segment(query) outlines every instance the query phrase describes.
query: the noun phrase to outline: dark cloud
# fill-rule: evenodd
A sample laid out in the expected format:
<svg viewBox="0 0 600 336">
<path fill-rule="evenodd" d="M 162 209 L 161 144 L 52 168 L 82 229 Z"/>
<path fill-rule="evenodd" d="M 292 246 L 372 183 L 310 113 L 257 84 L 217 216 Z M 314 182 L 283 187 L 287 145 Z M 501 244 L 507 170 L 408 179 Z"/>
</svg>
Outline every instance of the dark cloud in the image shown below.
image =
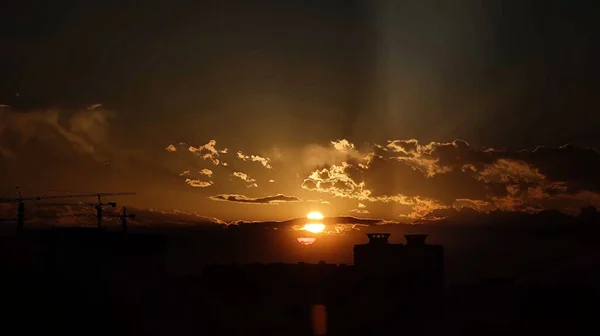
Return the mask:
<svg viewBox="0 0 600 336">
<path fill-rule="evenodd" d="M 59 139 L 68 144 L 78 152 L 88 154 L 102 162 L 106 161 L 109 149 L 107 147 L 109 119 L 115 116 L 113 112 L 98 107 L 93 109 L 65 110 L 61 109 L 29 110 L 0 109 L 0 138 L 2 145 L 0 145 L 0 155 L 7 156 L 14 156 L 17 151 L 18 153 L 31 138 L 45 141 Z"/>
<path fill-rule="evenodd" d="M 297 197 L 293 196 L 288 196 L 281 194 L 276 195 L 272 196 L 268 196 L 259 198 L 253 198 L 242 195 L 236 194 L 222 194 L 220 195 L 212 196 L 208 197 L 213 200 L 219 201 L 223 201 L 239 203 L 260 204 L 275 204 L 289 202 L 297 202 L 301 200 Z"/>
</svg>

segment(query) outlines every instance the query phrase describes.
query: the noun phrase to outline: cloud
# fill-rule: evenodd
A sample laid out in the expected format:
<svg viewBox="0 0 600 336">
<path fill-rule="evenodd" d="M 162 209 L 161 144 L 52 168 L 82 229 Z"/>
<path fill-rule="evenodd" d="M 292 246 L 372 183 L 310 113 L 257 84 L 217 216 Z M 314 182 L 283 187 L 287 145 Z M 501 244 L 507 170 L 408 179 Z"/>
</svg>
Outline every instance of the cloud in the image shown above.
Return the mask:
<svg viewBox="0 0 600 336">
<path fill-rule="evenodd" d="M 348 152 L 353 151 L 355 150 L 355 146 L 347 140 L 345 139 L 335 141 L 331 141 L 331 143 L 334 147 L 337 150 L 343 152 Z"/>
<path fill-rule="evenodd" d="M 227 153 L 227 148 L 220 150 L 216 148 L 216 141 L 211 139 L 208 143 L 200 146 L 199 147 L 189 146 L 188 150 L 195 155 L 201 157 L 206 160 L 210 160 L 214 165 L 218 165 L 222 162 L 219 158 L 221 154 Z"/>
<path fill-rule="evenodd" d="M 273 196 L 269 196 L 258 198 L 253 198 L 242 195 L 236 194 L 219 194 L 221 195 L 211 196 L 209 198 L 216 201 L 224 201 L 237 203 L 260 204 L 276 204 L 288 202 L 297 202 L 301 200 L 294 196 L 287 196 L 282 194 L 278 194 Z"/>
<path fill-rule="evenodd" d="M 496 207 L 490 202 L 481 200 L 461 199 L 456 199 L 452 206 L 457 210 L 460 210 L 464 208 L 469 208 L 475 210 L 479 212 L 490 212 L 496 210 Z"/>
<path fill-rule="evenodd" d="M 194 212 L 185 212 L 176 210 L 172 211 L 167 211 L 155 209 L 149 209 L 131 208 L 130 212 L 136 214 L 136 221 L 141 225 L 151 226 L 162 225 L 174 225 L 197 226 L 201 225 L 206 226 L 218 226 L 227 224 L 223 221 L 213 217 L 206 217 Z"/>
<path fill-rule="evenodd" d="M 390 202 L 408 206 L 412 208 L 413 212 L 407 215 L 408 218 L 415 219 L 425 215 L 429 212 L 438 209 L 448 207 L 438 201 L 427 197 L 417 196 L 407 196 L 402 194 L 382 195 L 374 195 L 372 190 L 368 188 L 364 180 L 358 181 L 368 169 L 356 167 L 343 161 L 340 165 L 333 165 L 330 167 L 315 171 L 301 183 L 303 188 L 311 191 L 315 191 L 332 194 L 333 196 L 345 198 L 350 198 L 362 201 L 391 203 Z"/>
<path fill-rule="evenodd" d="M 95 110 L 102 107 L 102 104 L 93 104 L 87 107 L 88 112 L 89 111 Z"/>
<path fill-rule="evenodd" d="M 425 145 L 420 145 L 417 140 L 413 139 L 408 140 L 400 140 L 388 141 L 386 148 L 391 151 L 397 154 L 396 159 L 406 163 L 414 169 L 422 172 L 429 177 L 439 173 L 449 172 L 448 167 L 439 164 L 439 159 L 436 155 L 439 148 L 442 148 L 448 145 L 435 142 Z M 463 148 L 463 145 L 469 145 L 458 139 L 450 145 L 458 148 Z"/>
<path fill-rule="evenodd" d="M 168 145 L 165 149 L 166 151 L 171 152 L 176 152 L 177 150 L 177 148 L 172 144 Z"/>
<path fill-rule="evenodd" d="M 231 174 L 233 175 L 232 176 L 236 177 L 246 182 L 247 183 L 247 187 L 258 187 L 258 186 L 255 179 L 251 178 L 246 174 L 242 172 L 235 172 Z"/>
<path fill-rule="evenodd" d="M 358 208 L 366 208 L 366 205 L 362 203 L 358 203 Z"/>
<path fill-rule="evenodd" d="M 491 164 L 487 164 L 484 168 L 475 175 L 475 179 L 480 179 L 487 183 L 518 183 L 522 182 L 527 183 L 538 183 L 546 179 L 544 175 L 540 173 L 538 168 L 536 168 L 524 161 L 507 159 L 499 159 Z M 473 164 L 468 166 L 473 167 Z"/>
<path fill-rule="evenodd" d="M 271 179 L 267 182 L 272 183 L 276 182 L 275 181 Z"/>
<path fill-rule="evenodd" d="M 490 148 L 476 148 L 461 139 L 448 142 L 432 142 L 422 145 L 415 139 L 403 140 L 389 140 L 385 146 L 375 144 L 359 152 L 352 143 L 345 141 L 334 141 L 327 157 L 318 161 L 328 163 L 309 173 L 302 183 L 304 189 L 362 201 L 400 204 L 413 210 L 407 213 L 400 209 L 400 216 L 414 220 L 436 210 L 468 207 L 484 212 L 497 210 L 527 212 L 536 212 L 546 209 L 558 209 L 562 211 L 570 211 L 589 204 L 600 206 L 600 175 L 594 172 L 600 171 L 600 156 L 597 151 L 568 145 L 555 148 L 539 147 L 532 150 L 510 150 Z M 335 156 L 334 152 L 345 154 Z"/>
<path fill-rule="evenodd" d="M 213 173 L 213 171 L 209 169 L 205 169 L 207 168 L 201 170 L 200 169 L 199 174 L 209 176 L 207 177 L 211 177 Z"/>
<path fill-rule="evenodd" d="M 373 156 L 372 145 L 366 145 L 359 151 L 354 144 L 345 139 L 335 141 L 331 141 L 328 146 L 324 146 L 316 144 L 312 144 L 305 146 L 302 152 L 302 161 L 305 166 L 311 168 L 338 164 L 341 162 L 349 162 L 354 163 L 358 166 L 368 165 Z"/>
<path fill-rule="evenodd" d="M 183 172 L 178 175 L 180 176 L 187 176 L 191 173 L 190 172 L 189 170 L 187 170 L 183 171 Z"/>
<path fill-rule="evenodd" d="M 108 120 L 113 115 L 98 108 L 98 107 L 92 110 L 88 110 L 73 114 L 69 121 L 70 129 L 73 132 L 79 134 L 84 134 L 95 142 L 98 143 L 104 141 L 107 135 Z"/>
<path fill-rule="evenodd" d="M 268 169 L 272 169 L 272 167 L 269 162 L 270 162 L 270 158 L 267 158 L 256 155 L 244 155 L 241 151 L 237 151 L 237 158 L 242 160 L 245 161 L 249 160 L 254 162 L 258 162 L 262 164 L 263 166 L 264 167 Z"/>
<path fill-rule="evenodd" d="M 342 197 L 355 198 L 361 200 L 368 200 L 370 197 L 371 191 L 367 189 L 363 181 L 358 182 L 352 177 L 352 172 L 356 172 L 356 168 L 346 162 L 342 162 L 338 165 L 332 165 L 328 168 L 324 168 L 313 172 L 306 178 L 302 184 L 302 187 L 308 190 L 330 193 L 335 196 Z"/>
<path fill-rule="evenodd" d="M 61 110 L 57 109 L 20 111 L 2 108 L 0 112 L 0 139 L 3 143 L 12 144 L 2 146 L 2 153 L 14 153 L 30 139 L 34 138 L 46 140 L 50 130 L 56 135 L 65 140 L 77 151 L 92 155 L 99 161 L 103 162 L 107 160 L 98 153 L 98 147 L 105 145 L 107 140 L 108 120 L 114 116 L 112 112 L 99 108 L 91 110 Z M 62 122 L 66 119 L 67 123 Z"/>
<path fill-rule="evenodd" d="M 359 214 L 369 214 L 369 211 L 365 209 L 353 209 L 349 211 L 351 212 Z"/>
<path fill-rule="evenodd" d="M 319 199 L 317 200 L 307 200 L 307 202 L 311 202 L 323 204 L 328 205 L 330 205 L 330 202 L 325 200 Z"/>
<path fill-rule="evenodd" d="M 208 187 L 214 184 L 213 183 L 212 181 L 203 181 L 196 179 L 194 179 L 186 178 L 185 183 L 192 187 L 201 188 Z"/>
</svg>

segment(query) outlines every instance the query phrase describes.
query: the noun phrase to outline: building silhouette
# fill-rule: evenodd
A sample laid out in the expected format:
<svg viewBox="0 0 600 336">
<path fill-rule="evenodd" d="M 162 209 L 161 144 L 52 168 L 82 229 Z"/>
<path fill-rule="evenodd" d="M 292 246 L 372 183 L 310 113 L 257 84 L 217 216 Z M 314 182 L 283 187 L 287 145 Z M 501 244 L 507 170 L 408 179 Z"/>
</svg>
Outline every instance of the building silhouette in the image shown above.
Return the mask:
<svg viewBox="0 0 600 336">
<path fill-rule="evenodd" d="M 368 234 L 369 243 L 354 246 L 354 265 L 319 263 L 302 263 L 213 264 L 205 267 L 201 277 L 190 279 L 168 277 L 165 265 L 167 242 L 163 235 L 117 232 L 96 228 L 62 228 L 38 232 L 30 231 L 13 238 L 12 244 L 3 244 L 2 251 L 7 260 L 16 259 L 21 261 L 3 265 L 3 287 L 15 289 L 4 296 L 5 307 L 17 305 L 23 309 L 32 305 L 31 314 L 45 318 L 43 326 L 65 333 L 130 334 L 144 326 L 143 334 L 170 334 L 178 325 L 177 334 L 200 330 L 205 334 L 224 335 L 258 334 L 313 335 L 315 311 L 325 312 L 327 335 L 395 334 L 422 327 L 424 321 L 434 318 L 442 303 L 443 277 L 443 247 L 425 244 L 425 235 L 415 236 L 407 235 L 405 244 L 388 243 L 389 234 Z M 65 307 L 59 313 L 71 315 L 71 322 L 65 323 L 50 313 L 57 301 Z M 36 326 L 24 322 L 28 317 L 16 315 L 10 321 L 27 331 Z"/>
<path fill-rule="evenodd" d="M 422 320 L 436 318 L 442 310 L 444 285 L 443 270 L 443 247 L 438 245 L 430 245 L 425 242 L 427 235 L 406 235 L 406 244 L 392 244 L 388 243 L 389 233 L 368 233 L 369 243 L 354 246 L 354 265 L 339 265 L 320 262 L 316 264 L 292 263 L 210 265 L 205 268 L 202 276 L 206 286 L 212 290 L 212 301 L 223 309 L 219 314 L 215 309 L 213 323 L 223 326 L 227 319 L 241 319 L 253 325 L 252 330 L 259 330 L 263 332 L 293 334 L 310 334 L 309 313 L 314 305 L 323 305 L 327 308 L 329 334 L 396 334 L 408 328 L 420 328 Z M 235 315 L 234 311 L 240 311 L 240 315 Z M 234 324 L 227 328 L 237 328 Z M 226 331 L 235 334 L 234 330 Z"/>
</svg>

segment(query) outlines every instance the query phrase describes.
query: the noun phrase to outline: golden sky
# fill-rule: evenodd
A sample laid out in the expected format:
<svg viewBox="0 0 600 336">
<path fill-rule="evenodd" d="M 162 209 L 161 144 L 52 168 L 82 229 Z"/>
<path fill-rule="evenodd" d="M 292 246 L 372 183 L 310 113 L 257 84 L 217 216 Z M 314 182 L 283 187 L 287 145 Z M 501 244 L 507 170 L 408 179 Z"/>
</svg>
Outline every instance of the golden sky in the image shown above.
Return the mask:
<svg viewBox="0 0 600 336">
<path fill-rule="evenodd" d="M 337 139 L 326 142 L 309 144 L 296 148 L 272 146 L 250 150 L 241 144 L 235 147 L 222 145 L 220 139 L 165 141 L 162 146 L 153 150 L 133 150 L 119 145 L 111 135 L 110 124 L 117 121 L 116 113 L 105 109 L 99 104 L 77 111 L 49 110 L 17 112 L 7 108 L 2 109 L 3 126 L 0 130 L 0 136 L 11 141 L 2 144 L 4 196 L 10 196 L 12 184 L 21 186 L 28 196 L 44 195 L 56 190 L 87 192 L 136 191 L 138 195 L 118 199 L 121 203 L 141 208 L 189 212 L 226 221 L 243 220 L 281 220 L 303 217 L 310 211 L 320 211 L 326 216 L 352 216 L 401 221 L 411 221 L 427 217 L 439 217 L 451 210 L 466 207 L 486 213 L 495 210 L 533 212 L 545 209 L 557 209 L 569 213 L 576 213 L 580 207 L 590 204 L 599 205 L 597 177 L 590 173 L 590 166 L 600 162 L 597 151 L 570 146 L 533 148 L 515 151 L 473 146 L 462 140 L 422 143 L 414 139 L 356 144 L 346 139 Z M 28 151 L 35 145 L 39 151 Z"/>
<path fill-rule="evenodd" d="M 464 206 L 479 211 L 537 211 L 551 208 L 572 213 L 584 205 L 598 205 L 600 157 L 593 148 L 599 147 L 596 80 L 598 52 L 591 11 L 578 4 L 552 4 L 532 17 L 528 1 L 481 6 L 478 1 L 454 4 L 431 1 L 248 1 L 183 1 L 178 5 L 148 1 L 144 6 L 90 6 L 83 2 L 59 2 L 39 13 L 16 3 L 6 8 L 0 26 L 2 51 L 0 93 L 0 195 L 13 196 L 17 184 L 27 196 L 49 193 L 135 191 L 138 196 L 118 198 L 119 204 L 184 216 L 203 216 L 225 220 L 280 220 L 305 216 L 310 211 L 320 211 L 326 216 L 353 216 L 402 221 L 441 216 Z"/>
</svg>

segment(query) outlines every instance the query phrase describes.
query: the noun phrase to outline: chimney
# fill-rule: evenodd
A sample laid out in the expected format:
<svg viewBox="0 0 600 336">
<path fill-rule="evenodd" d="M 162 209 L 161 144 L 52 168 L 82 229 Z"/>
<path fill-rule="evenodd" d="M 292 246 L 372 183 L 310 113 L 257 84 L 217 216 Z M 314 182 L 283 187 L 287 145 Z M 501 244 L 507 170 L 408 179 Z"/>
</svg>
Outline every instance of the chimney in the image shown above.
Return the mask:
<svg viewBox="0 0 600 336">
<path fill-rule="evenodd" d="M 426 245 L 425 241 L 428 235 L 426 234 L 412 234 L 410 235 L 404 235 L 405 238 L 407 243 L 406 245 L 409 246 L 421 246 Z"/>
<path fill-rule="evenodd" d="M 388 233 L 370 233 L 368 234 L 367 235 L 369 240 L 369 244 L 387 244 L 388 242 L 389 236 L 392 234 Z"/>
</svg>

